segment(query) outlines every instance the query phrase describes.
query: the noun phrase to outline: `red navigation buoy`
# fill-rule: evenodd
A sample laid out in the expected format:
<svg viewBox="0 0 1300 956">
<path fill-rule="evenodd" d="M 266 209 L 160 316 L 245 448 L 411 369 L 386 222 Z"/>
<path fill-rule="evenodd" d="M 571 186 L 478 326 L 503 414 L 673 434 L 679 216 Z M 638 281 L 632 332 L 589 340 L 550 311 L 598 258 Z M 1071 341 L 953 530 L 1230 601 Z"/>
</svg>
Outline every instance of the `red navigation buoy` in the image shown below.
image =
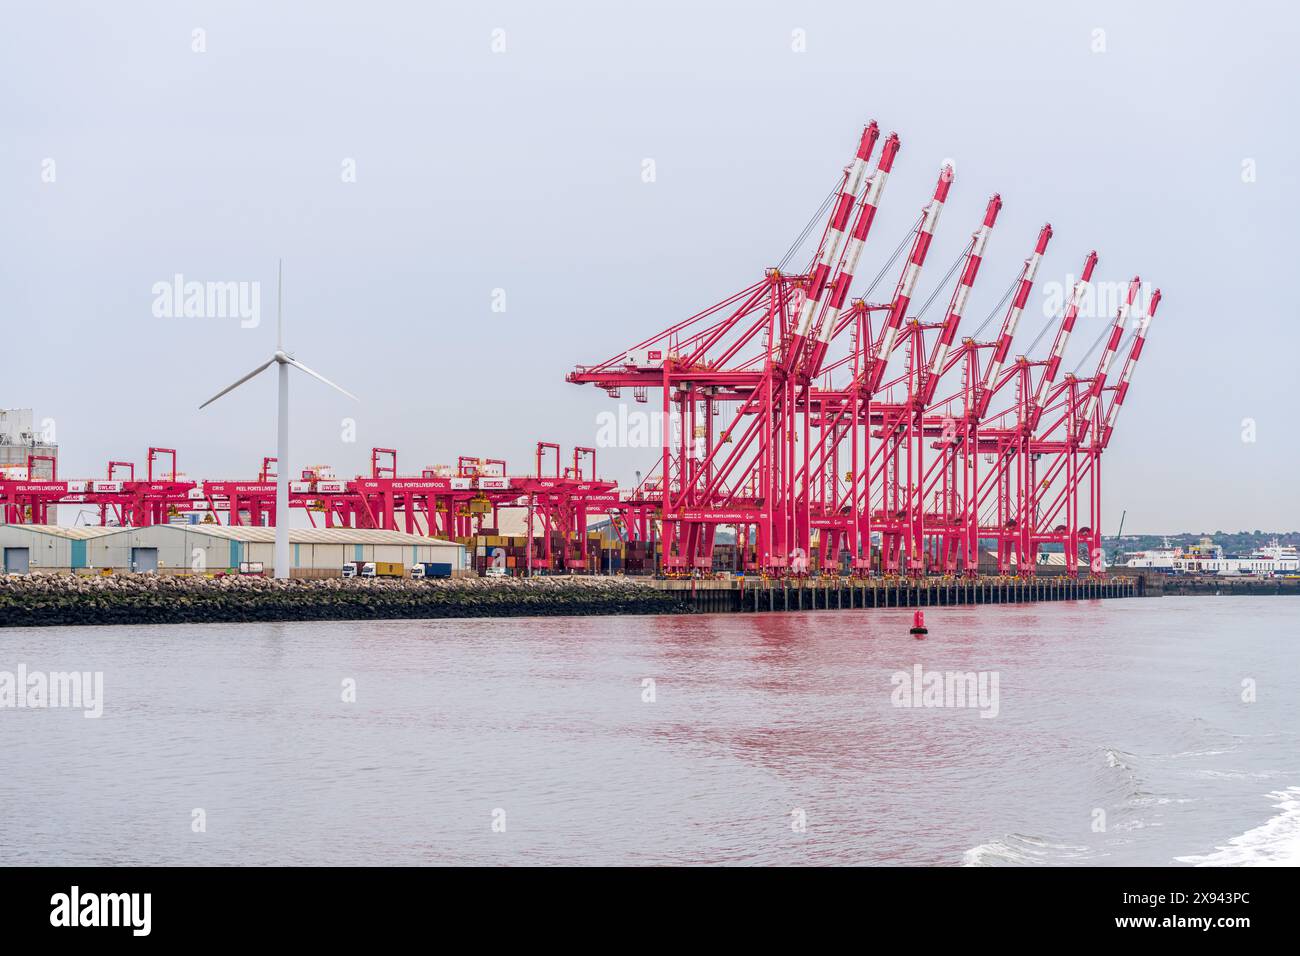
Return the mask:
<svg viewBox="0 0 1300 956">
<path fill-rule="evenodd" d="M 909 633 L 918 639 L 922 639 L 929 632 L 925 626 L 924 621 L 924 612 L 918 609 L 914 613 L 914 624 Z"/>
</svg>

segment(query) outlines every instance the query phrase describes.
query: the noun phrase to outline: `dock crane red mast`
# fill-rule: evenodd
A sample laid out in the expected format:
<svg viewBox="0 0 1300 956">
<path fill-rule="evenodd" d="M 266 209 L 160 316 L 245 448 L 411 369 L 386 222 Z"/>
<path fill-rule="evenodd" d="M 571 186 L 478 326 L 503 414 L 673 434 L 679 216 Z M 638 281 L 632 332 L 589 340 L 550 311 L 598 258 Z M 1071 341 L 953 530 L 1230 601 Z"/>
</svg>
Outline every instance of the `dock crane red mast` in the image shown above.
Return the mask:
<svg viewBox="0 0 1300 956">
<path fill-rule="evenodd" d="M 1042 544 L 1065 544 L 1068 573 L 1075 573 L 1074 551 L 1098 526 L 1099 498 L 1089 505 L 1090 523 L 1081 529 L 1072 517 L 1067 530 L 1041 528 L 1040 499 L 1057 493 L 1077 516 L 1083 495 L 1100 495 L 1098 439 L 1085 438 L 1078 418 L 1096 414 L 1098 397 L 1120 389 L 1106 384 L 1110 358 L 1091 380 L 1057 377 L 1097 257 L 1090 253 L 1047 357 L 1015 356 L 1010 352 L 1053 234 L 1046 224 L 1007 296 L 1010 303 L 994 341 L 958 337 L 1002 198 L 990 199 L 983 221 L 948 276 L 959 272 L 947 313 L 937 324 L 912 314 L 913 298 L 954 179 L 946 166 L 919 221 L 894 255 L 909 249 L 891 299 L 884 305 L 853 296 L 852 287 L 883 190 L 899 149 L 897 135 L 886 137 L 874 174 L 864 175 L 877 136 L 875 123 L 866 128 L 831 203 L 831 215 L 806 273 L 767 269 L 763 279 L 595 366 L 579 366 L 567 380 L 597 386 L 617 398 L 625 386 L 641 401 L 657 388 L 665 424 L 659 467 L 627 497 L 625 526 L 643 537 L 652 513 L 661 517 L 661 562 L 667 573 L 687 573 L 709 566 L 715 529 L 728 524 L 736 530 L 740 566 L 780 575 L 849 568 L 855 573 L 977 573 L 986 541 L 996 547 L 999 571 L 1031 574 Z M 873 534 L 881 537 L 879 564 L 869 554 Z M 941 383 L 960 372 L 962 383 L 955 393 Z M 1086 452 L 1094 463 L 1076 468 L 1068 462 Z M 899 349 L 907 351 L 903 370 L 890 367 Z M 1053 459 L 1042 479 L 1034 462 Z"/>
</svg>

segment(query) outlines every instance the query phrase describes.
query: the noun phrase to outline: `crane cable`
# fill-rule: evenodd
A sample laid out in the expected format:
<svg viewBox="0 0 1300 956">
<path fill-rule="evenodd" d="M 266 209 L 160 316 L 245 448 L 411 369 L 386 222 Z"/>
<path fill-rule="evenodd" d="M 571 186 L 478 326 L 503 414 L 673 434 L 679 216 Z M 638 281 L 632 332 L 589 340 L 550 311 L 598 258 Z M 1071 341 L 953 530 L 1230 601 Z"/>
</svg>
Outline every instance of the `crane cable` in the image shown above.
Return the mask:
<svg viewBox="0 0 1300 956">
<path fill-rule="evenodd" d="M 875 278 L 859 298 L 865 299 L 870 296 L 878 284 L 892 267 L 903 250 L 913 238 L 916 232 L 924 218 L 924 211 L 909 230 Z"/>
<path fill-rule="evenodd" d="M 984 320 L 971 336 L 973 338 L 977 338 L 994 318 L 1011 296 L 1013 292 L 1021 280 L 1021 276 L 1019 274 L 1009 286 L 1006 291 Z"/>
<path fill-rule="evenodd" d="M 1077 376 L 1082 367 L 1088 360 L 1110 331 L 1110 326 L 1106 325 L 1102 330 L 1094 342 L 1075 367 L 1073 374 Z"/>
<path fill-rule="evenodd" d="M 973 239 L 957 257 L 952 266 L 944 277 L 922 306 L 913 317 L 918 320 L 925 314 L 965 259 L 973 244 Z"/>
<path fill-rule="evenodd" d="M 1024 354 L 1028 356 L 1033 352 L 1048 330 L 1052 327 L 1053 323 L 1054 317 L 1049 317 L 1043 328 L 1040 331 Z"/>
<path fill-rule="evenodd" d="M 778 271 L 784 272 L 791 259 L 805 241 L 818 221 L 821 220 L 834 202 L 840 191 L 843 179 L 837 181 L 835 185 L 805 226 L 778 264 Z"/>
</svg>

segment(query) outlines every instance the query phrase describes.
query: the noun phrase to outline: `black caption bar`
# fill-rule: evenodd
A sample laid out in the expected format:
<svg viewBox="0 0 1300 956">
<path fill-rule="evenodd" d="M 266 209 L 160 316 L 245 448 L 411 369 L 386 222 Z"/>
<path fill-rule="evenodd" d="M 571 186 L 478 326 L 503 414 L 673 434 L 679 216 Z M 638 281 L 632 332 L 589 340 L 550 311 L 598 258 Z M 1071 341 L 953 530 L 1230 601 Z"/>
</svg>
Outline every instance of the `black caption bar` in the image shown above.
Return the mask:
<svg viewBox="0 0 1300 956">
<path fill-rule="evenodd" d="M 565 870 L 318 868 L 32 868 L 0 870 L 0 920 L 7 943 L 31 940 L 48 943 L 65 936 L 92 943 L 316 941 L 326 944 L 408 939 L 411 933 L 472 925 L 496 933 L 567 924 L 585 934 L 599 921 L 617 917 L 646 932 L 660 921 L 700 920 L 739 936 L 762 935 L 768 921 L 792 928 L 805 920 L 827 928 L 834 923 L 866 940 L 892 926 L 974 939 L 1071 940 L 1099 938 L 1182 942 L 1194 937 L 1226 945 L 1295 931 L 1289 870 L 1093 869 L 879 869 L 719 871 L 705 869 Z"/>
</svg>

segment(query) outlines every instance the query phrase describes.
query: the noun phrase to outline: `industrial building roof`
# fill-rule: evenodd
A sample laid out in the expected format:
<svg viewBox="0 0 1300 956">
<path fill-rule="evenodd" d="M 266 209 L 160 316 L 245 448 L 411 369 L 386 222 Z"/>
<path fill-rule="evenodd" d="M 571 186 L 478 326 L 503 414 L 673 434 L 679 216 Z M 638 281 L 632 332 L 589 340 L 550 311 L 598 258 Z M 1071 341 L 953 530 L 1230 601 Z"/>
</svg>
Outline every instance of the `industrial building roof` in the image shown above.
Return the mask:
<svg viewBox="0 0 1300 956">
<path fill-rule="evenodd" d="M 463 546 L 455 542 L 400 532 L 372 529 L 329 528 L 290 528 L 289 541 L 296 544 L 317 544 L 424 545 Z M 154 526 L 249 543 L 273 543 L 275 538 L 275 528 L 266 526 L 231 526 L 212 524 L 184 525 L 179 524 Z"/>
<path fill-rule="evenodd" d="M 32 524 L 10 524 L 0 526 L 74 540 L 85 540 L 123 532 L 131 529 L 119 527 L 81 526 L 67 526 Z"/>
</svg>

